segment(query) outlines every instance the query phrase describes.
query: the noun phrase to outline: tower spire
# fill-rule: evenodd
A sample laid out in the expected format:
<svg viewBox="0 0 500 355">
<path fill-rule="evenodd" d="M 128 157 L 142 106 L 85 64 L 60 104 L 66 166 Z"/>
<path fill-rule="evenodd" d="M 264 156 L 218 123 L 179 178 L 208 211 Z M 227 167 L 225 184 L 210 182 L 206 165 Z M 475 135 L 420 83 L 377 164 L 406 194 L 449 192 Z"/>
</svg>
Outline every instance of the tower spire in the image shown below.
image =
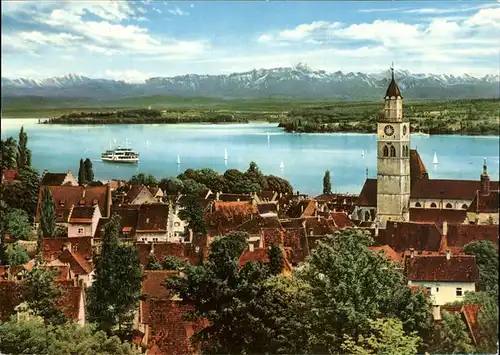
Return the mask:
<svg viewBox="0 0 500 355">
<path fill-rule="evenodd" d="M 390 69 L 391 71 L 392 80 L 395 80 L 394 73 L 394 62 L 392 61 Z"/>
<path fill-rule="evenodd" d="M 487 175 L 487 165 L 486 158 L 484 158 L 483 163 L 483 174 L 486 175 Z"/>
</svg>

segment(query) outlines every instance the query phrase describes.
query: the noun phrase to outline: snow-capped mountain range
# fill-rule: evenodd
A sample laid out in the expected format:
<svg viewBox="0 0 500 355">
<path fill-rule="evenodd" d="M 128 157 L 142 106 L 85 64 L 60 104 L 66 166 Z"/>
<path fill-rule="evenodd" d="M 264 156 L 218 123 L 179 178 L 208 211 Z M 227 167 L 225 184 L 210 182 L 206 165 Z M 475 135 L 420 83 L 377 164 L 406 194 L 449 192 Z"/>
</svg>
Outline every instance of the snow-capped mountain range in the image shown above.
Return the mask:
<svg viewBox="0 0 500 355">
<path fill-rule="evenodd" d="M 217 97 L 238 98 L 278 97 L 313 98 L 343 97 L 348 98 L 378 98 L 383 95 L 390 78 L 390 71 L 372 74 L 336 71 L 330 72 L 312 69 L 305 64 L 300 63 L 295 66 L 269 69 L 261 69 L 226 75 L 206 75 L 190 74 L 172 77 L 153 77 L 140 84 L 104 79 L 94 79 L 75 74 L 37 80 L 25 78 L 11 79 L 1 78 L 2 96 L 33 96 L 105 99 L 151 95 L 205 96 Z M 496 75 L 489 75 L 482 77 L 473 77 L 466 74 L 459 76 L 440 74 L 417 74 L 404 70 L 397 70 L 395 73 L 398 84 L 404 96 L 412 98 L 466 98 L 499 97 L 500 91 L 500 77 Z"/>
</svg>

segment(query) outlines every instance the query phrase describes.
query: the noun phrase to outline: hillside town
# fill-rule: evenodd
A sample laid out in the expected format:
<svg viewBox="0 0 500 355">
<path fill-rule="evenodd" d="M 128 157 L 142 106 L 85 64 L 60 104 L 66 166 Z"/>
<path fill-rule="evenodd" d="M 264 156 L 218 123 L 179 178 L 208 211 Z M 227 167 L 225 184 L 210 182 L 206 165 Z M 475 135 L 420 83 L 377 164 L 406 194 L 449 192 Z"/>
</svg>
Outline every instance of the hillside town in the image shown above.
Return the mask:
<svg viewBox="0 0 500 355">
<path fill-rule="evenodd" d="M 384 97 L 384 115 L 377 121 L 377 179 L 367 178 L 359 195 L 333 193 L 329 176 L 324 182 L 323 194 L 314 197 L 300 192 L 268 188 L 244 193 L 205 187 L 186 193 L 143 181 L 108 180 L 99 184 L 89 183 L 73 172 L 45 171 L 40 174 L 37 189 L 36 201 L 28 201 L 21 207 L 13 207 L 12 203 L 23 197 L 4 197 L 4 191 L 22 190 L 19 186 L 26 183 L 22 170 L 29 157 L 20 166 L 2 169 L 2 201 L 13 208 L 32 211 L 32 238 L 19 238 L 11 227 L 17 223 L 2 217 L 2 247 L 4 251 L 0 268 L 0 322 L 42 315 L 30 308 L 30 272 L 40 268 L 53 271 L 55 283 L 62 291 L 54 303 L 67 319 L 83 327 L 93 319 L 91 288 L 101 284 L 105 261 L 101 257 L 109 248 L 113 228 L 117 227 L 119 243 L 135 249 L 140 268 L 140 299 L 135 303 L 127 340 L 134 351 L 147 354 L 193 354 L 203 352 L 203 342 L 211 342 L 209 337 L 195 343 L 192 338 L 200 329 L 209 328 L 217 322 L 204 318 L 189 320 L 184 315 L 196 309 L 196 295 L 188 302 L 174 286 L 166 287 L 166 281 L 184 277 L 190 280 L 196 276 L 190 268 L 210 264 L 215 245 L 222 239 L 229 239 L 244 235 L 246 243 L 235 261 L 241 271 L 251 262 L 273 267 L 277 249 L 279 256 L 279 277 L 291 279 L 309 262 L 321 263 L 332 237 L 365 236 L 372 241 L 367 250 L 381 256 L 404 277 L 404 283 L 411 292 L 422 294 L 431 306 L 432 322 L 439 330 L 449 313 L 457 317 L 471 346 L 478 349 L 489 332 L 481 327 L 481 310 L 484 306 L 478 301 L 464 302 L 471 294 L 487 291 L 482 269 L 485 257 L 470 252 L 470 244 L 485 243 L 493 246 L 497 257 L 499 241 L 499 182 L 490 180 L 486 158 L 476 180 L 446 180 L 432 179 L 417 150 L 411 148 L 411 124 L 403 114 L 403 98 L 393 74 Z M 4 256 L 19 246 L 29 258 L 16 263 Z M 2 214 L 12 215 L 2 204 Z M 257 167 L 250 165 L 256 175 L 261 174 Z M 361 271 L 357 269 L 343 271 L 347 274 Z M 122 258 L 124 266 L 130 261 Z M 384 290 L 372 289 L 374 294 Z"/>
</svg>

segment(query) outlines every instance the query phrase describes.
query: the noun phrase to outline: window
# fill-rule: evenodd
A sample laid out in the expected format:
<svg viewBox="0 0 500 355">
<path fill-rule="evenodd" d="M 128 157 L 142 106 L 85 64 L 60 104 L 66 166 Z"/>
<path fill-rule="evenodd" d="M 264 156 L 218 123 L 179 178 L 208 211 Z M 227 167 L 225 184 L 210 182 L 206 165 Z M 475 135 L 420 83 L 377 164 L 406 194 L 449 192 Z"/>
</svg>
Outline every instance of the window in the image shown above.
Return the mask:
<svg viewBox="0 0 500 355">
<path fill-rule="evenodd" d="M 452 207 L 451 203 L 447 203 L 445 207 L 451 209 Z"/>
<path fill-rule="evenodd" d="M 153 238 L 153 241 L 156 242 L 158 241 L 158 238 Z"/>
<path fill-rule="evenodd" d="M 439 292 L 439 287 L 436 287 L 436 293 Z"/>
<path fill-rule="evenodd" d="M 78 234 L 83 234 L 84 232 L 84 228 L 80 228 L 82 227 L 78 228 Z"/>
<path fill-rule="evenodd" d="M 369 221 L 371 220 L 371 216 L 368 210 L 367 212 L 366 210 L 365 215 L 365 221 Z"/>
<path fill-rule="evenodd" d="M 415 202 L 415 207 L 420 208 L 421 206 L 421 205 L 418 201 L 416 204 Z"/>
<path fill-rule="evenodd" d="M 394 146 L 391 146 L 390 149 L 390 156 L 392 157 L 396 157 L 396 150 Z"/>
<path fill-rule="evenodd" d="M 389 150 L 387 146 L 384 146 L 383 149 L 383 155 L 384 157 L 388 157 L 389 155 Z"/>
<path fill-rule="evenodd" d="M 179 227 L 180 225 L 180 223 L 179 222 L 175 222 L 174 225 L 175 227 Z"/>
<path fill-rule="evenodd" d="M 462 288 L 456 288 L 456 295 L 457 297 L 461 297 L 462 295 Z"/>
<path fill-rule="evenodd" d="M 426 290 L 429 295 L 431 294 L 431 289 L 432 291 L 431 287 L 426 287 Z"/>
<path fill-rule="evenodd" d="M 431 209 L 432 208 L 436 208 L 437 206 L 434 202 L 430 204 Z"/>
<path fill-rule="evenodd" d="M 463 204 L 462 207 L 462 209 L 467 209 L 468 208 L 467 204 Z"/>
</svg>

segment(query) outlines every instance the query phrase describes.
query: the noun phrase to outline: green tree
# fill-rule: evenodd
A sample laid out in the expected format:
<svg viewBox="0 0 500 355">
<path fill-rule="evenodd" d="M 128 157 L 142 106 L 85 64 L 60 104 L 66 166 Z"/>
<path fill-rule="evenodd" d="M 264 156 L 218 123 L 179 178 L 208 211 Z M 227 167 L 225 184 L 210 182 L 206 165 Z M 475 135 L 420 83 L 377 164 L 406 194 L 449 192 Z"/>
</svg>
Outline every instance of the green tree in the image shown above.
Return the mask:
<svg viewBox="0 0 500 355">
<path fill-rule="evenodd" d="M 5 169 L 17 169 L 17 162 L 16 158 L 17 152 L 17 143 L 15 139 L 9 136 L 5 141 L 1 139 L 1 166 L 2 170 Z"/>
<path fill-rule="evenodd" d="M 323 194 L 331 194 L 332 192 L 331 180 L 330 175 L 330 171 L 328 170 L 326 170 L 323 179 Z"/>
<path fill-rule="evenodd" d="M 148 262 L 145 268 L 147 270 L 161 270 L 162 268 L 161 264 L 159 263 L 154 254 L 150 253 L 148 257 Z"/>
<path fill-rule="evenodd" d="M 5 257 L 4 253 L 5 249 L 5 238 L 6 224 L 7 220 L 6 218 L 7 214 L 10 209 L 8 205 L 4 201 L 0 199 L 0 264 L 5 264 Z"/>
<path fill-rule="evenodd" d="M 385 257 L 367 248 L 373 242 L 370 236 L 357 231 L 346 231 L 334 235 L 319 243 L 310 255 L 299 276 L 311 285 L 312 299 L 312 309 L 311 318 L 314 325 L 312 329 L 313 351 L 317 353 L 334 353 L 339 351 L 345 335 L 356 339 L 361 335 L 366 336 L 370 328 L 370 320 L 381 318 L 396 318 L 400 320 L 406 333 L 416 331 L 425 341 L 431 334 L 432 317 L 430 301 L 420 292 L 412 293 L 402 272 L 398 269 Z"/>
<path fill-rule="evenodd" d="M 244 175 L 247 178 L 253 183 L 257 184 L 259 186 L 259 190 L 268 190 L 269 187 L 268 184 L 266 177 L 263 175 L 258 166 L 254 161 L 251 161 L 247 170 Z M 254 192 L 258 192 L 258 191 L 254 191 Z"/>
<path fill-rule="evenodd" d="M 90 159 L 91 158 L 86 158 L 83 164 L 84 168 L 85 178 L 86 183 L 89 183 L 94 181 L 94 175 L 92 163 Z"/>
<path fill-rule="evenodd" d="M 19 209 L 12 209 L 7 213 L 5 217 L 6 225 L 6 230 L 14 239 L 19 240 L 27 240 L 32 234 L 32 227 L 30 219 L 28 215 L 25 210 Z"/>
<path fill-rule="evenodd" d="M 9 244 L 5 249 L 5 265 L 22 265 L 26 264 L 29 260 L 29 256 L 24 247 L 17 243 L 13 243 L 15 244 Z"/>
<path fill-rule="evenodd" d="M 152 175 L 145 175 L 144 173 L 140 173 L 136 175 L 135 175 L 129 180 L 129 184 L 134 185 L 135 185 L 158 186 L 158 182 L 156 178 Z"/>
<path fill-rule="evenodd" d="M 207 261 L 200 266 L 189 266 L 184 271 L 186 277 L 176 277 L 168 279 L 166 284 L 169 289 L 180 295 L 183 301 L 194 305 L 195 309 L 190 316 L 196 319 L 207 318 L 211 326 L 198 331 L 193 337 L 192 341 L 201 341 L 204 353 L 231 354 L 274 353 L 278 354 L 301 353 L 307 348 L 308 336 L 308 326 L 302 318 L 310 302 L 306 284 L 295 278 L 272 277 L 268 267 L 259 262 L 251 261 L 242 268 L 238 267 L 238 258 L 248 242 L 248 235 L 244 233 L 234 233 L 226 237 L 218 237 L 213 241 Z"/>
<path fill-rule="evenodd" d="M 166 256 L 163 261 L 162 266 L 163 270 L 180 270 L 185 268 L 188 264 L 185 262 L 174 256 Z"/>
<path fill-rule="evenodd" d="M 182 193 L 188 195 L 196 195 L 203 190 L 208 189 L 206 188 L 208 187 L 203 184 L 199 183 L 194 180 L 190 179 L 185 179 L 187 180 L 182 180 L 183 182 L 183 188 Z"/>
<path fill-rule="evenodd" d="M 476 256 L 476 261 L 479 271 L 479 280 L 477 284 L 479 290 L 483 290 L 491 294 L 496 298 L 498 294 L 498 284 L 499 274 L 498 269 L 499 265 L 498 254 L 496 246 L 489 241 L 484 240 L 475 242 L 466 245 L 463 249 L 464 252 Z"/>
<path fill-rule="evenodd" d="M 166 195 L 176 195 L 180 193 L 181 193 L 184 188 L 184 184 L 183 184 L 182 180 L 181 180 L 177 178 L 167 178 L 161 180 L 158 185 Z"/>
<path fill-rule="evenodd" d="M 28 148 L 27 147 L 28 139 L 27 135 L 24 131 L 24 127 L 22 126 L 19 133 L 18 144 L 17 148 L 18 148 L 17 152 L 16 161 L 17 167 L 18 169 L 22 169 L 26 167 L 29 167 L 30 153 Z"/>
<path fill-rule="evenodd" d="M 415 331 L 411 334 L 406 334 L 404 330 L 401 321 L 393 318 L 387 319 L 378 319 L 374 321 L 369 320 L 371 332 L 368 336 L 359 335 L 357 342 L 347 335 L 341 347 L 344 354 L 361 355 L 391 354 L 406 355 L 413 355 L 418 353 L 418 349 L 422 340 L 418 336 Z"/>
<path fill-rule="evenodd" d="M 1 199 L 5 201 L 10 208 L 15 208 L 22 209 L 27 212 L 30 217 L 34 219 L 38 199 L 39 189 L 39 176 L 37 171 L 29 167 L 26 167 L 18 171 L 19 180 L 17 182 L 1 186 Z"/>
<path fill-rule="evenodd" d="M 282 178 L 271 175 L 268 175 L 266 178 L 268 183 L 269 189 L 276 192 L 284 194 L 293 194 L 293 189 L 290 183 L 286 180 Z"/>
<path fill-rule="evenodd" d="M 136 249 L 128 244 L 119 244 L 120 219 L 119 215 L 113 215 L 105 226 L 104 235 L 100 254 L 95 256 L 95 272 L 94 281 L 88 293 L 88 304 L 89 320 L 98 324 L 99 328 L 109 334 L 118 326 L 118 331 L 123 331 L 122 327 L 129 328 L 140 294 L 142 275 L 139 258 Z"/>
<path fill-rule="evenodd" d="M 86 182 L 85 168 L 83 159 L 80 159 L 79 167 L 78 172 L 78 184 L 81 186 L 85 184 Z"/>
<path fill-rule="evenodd" d="M 269 246 L 268 251 L 270 261 L 269 265 L 270 273 L 274 275 L 277 275 L 281 273 L 283 268 L 283 253 L 280 245 L 275 244 L 271 244 L 273 245 Z"/>
<path fill-rule="evenodd" d="M 480 330 L 479 339 L 477 346 L 478 353 L 493 353 L 498 352 L 499 328 L 499 309 L 497 296 L 486 295 L 480 303 L 481 307 L 478 316 L 478 322 Z"/>
<path fill-rule="evenodd" d="M 32 269 L 28 274 L 25 281 L 28 289 L 28 296 L 27 301 L 29 309 L 34 312 L 34 314 L 43 318 L 46 323 L 51 324 L 62 324 L 66 322 L 66 318 L 61 310 L 57 307 L 57 303 L 62 293 L 61 289 L 55 284 L 55 274 L 51 270 L 38 266 Z"/>
<path fill-rule="evenodd" d="M 42 192 L 42 197 L 40 209 L 40 221 L 41 237 L 54 237 L 56 229 L 55 206 L 50 189 L 46 186 Z"/>
<path fill-rule="evenodd" d="M 192 197 L 187 199 L 183 207 L 179 212 L 179 217 L 184 221 L 188 222 L 188 229 L 192 229 L 193 233 L 197 234 L 206 235 L 208 229 L 207 224 L 204 218 L 204 212 L 202 208 L 195 197 Z"/>
<path fill-rule="evenodd" d="M 439 331 L 439 338 L 436 349 L 433 349 L 435 353 L 448 354 L 466 354 L 474 352 L 474 348 L 471 340 L 466 330 L 466 326 L 462 319 L 460 314 L 450 314 L 443 310 L 443 318 L 440 330 Z"/>
<path fill-rule="evenodd" d="M 104 332 L 96 330 L 94 325 L 87 325 L 83 326 L 73 323 L 67 323 L 63 325 L 50 325 L 45 324 L 40 320 L 35 318 L 31 320 L 18 322 L 14 318 L 8 322 L 0 323 L 0 352 L 8 354 L 56 354 L 60 355 L 81 354 L 120 355 L 139 355 L 140 353 L 134 350 L 130 343 L 122 342 L 116 336 L 108 338 Z"/>
</svg>

